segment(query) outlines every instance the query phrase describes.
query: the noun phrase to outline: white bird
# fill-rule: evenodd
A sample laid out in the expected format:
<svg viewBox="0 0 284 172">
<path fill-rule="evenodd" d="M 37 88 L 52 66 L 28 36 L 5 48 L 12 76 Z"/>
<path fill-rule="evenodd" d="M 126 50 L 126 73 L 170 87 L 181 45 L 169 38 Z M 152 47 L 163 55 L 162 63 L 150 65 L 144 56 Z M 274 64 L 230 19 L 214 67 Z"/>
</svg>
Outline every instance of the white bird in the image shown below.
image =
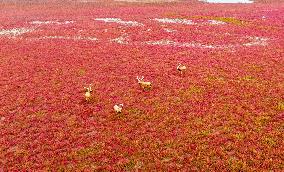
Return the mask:
<svg viewBox="0 0 284 172">
<path fill-rule="evenodd" d="M 177 69 L 182 75 L 184 73 L 187 68 L 185 67 L 187 66 L 185 66 L 180 63 L 179 64 L 177 67 Z"/>
<path fill-rule="evenodd" d="M 121 113 L 122 112 L 123 104 L 117 104 L 119 105 L 115 105 L 114 108 L 115 112 L 117 113 Z"/>
</svg>

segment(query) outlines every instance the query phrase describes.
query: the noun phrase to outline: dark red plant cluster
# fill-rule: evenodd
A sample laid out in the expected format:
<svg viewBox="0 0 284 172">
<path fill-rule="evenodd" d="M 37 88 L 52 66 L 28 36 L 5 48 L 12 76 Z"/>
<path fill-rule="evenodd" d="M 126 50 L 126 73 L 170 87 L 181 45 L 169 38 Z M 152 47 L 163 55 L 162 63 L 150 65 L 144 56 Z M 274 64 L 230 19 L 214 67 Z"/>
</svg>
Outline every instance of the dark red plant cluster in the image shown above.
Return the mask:
<svg viewBox="0 0 284 172">
<path fill-rule="evenodd" d="M 284 4 L 278 1 L 260 1 L 250 4 L 211 4 L 194 1 L 187 1 L 168 3 L 136 3 L 105 1 L 76 1 L 60 1 L 0 2 L 0 171 L 149 171 L 284 171 L 284 145 L 283 141 L 284 119 Z M 144 76 L 144 80 L 152 82 L 152 89 L 144 92 L 136 81 L 136 76 Z M 93 84 L 92 100 L 86 103 L 83 87 Z M 124 104 L 122 114 L 116 114 L 112 106 L 120 103 Z M 176 69 L 179 62 L 187 66 L 186 72 L 182 75 Z"/>
</svg>

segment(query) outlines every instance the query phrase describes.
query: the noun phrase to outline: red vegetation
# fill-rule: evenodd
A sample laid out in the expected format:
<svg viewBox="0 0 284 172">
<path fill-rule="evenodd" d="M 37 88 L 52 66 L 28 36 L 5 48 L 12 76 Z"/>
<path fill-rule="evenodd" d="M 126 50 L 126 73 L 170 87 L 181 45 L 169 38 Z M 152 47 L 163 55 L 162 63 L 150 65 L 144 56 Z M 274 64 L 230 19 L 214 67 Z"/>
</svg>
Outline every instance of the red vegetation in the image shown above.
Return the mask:
<svg viewBox="0 0 284 172">
<path fill-rule="evenodd" d="M 190 171 L 282 171 L 284 167 L 283 161 L 284 82 L 284 27 L 284 4 L 275 2 L 246 4 L 206 4 L 192 1 L 188 2 L 161 4 L 129 4 L 125 2 L 75 2 L 54 2 L 47 3 L 0 3 L 0 171 L 52 170 L 78 171 L 109 170 L 120 171 L 124 170 L 171 171 L 183 170 Z M 143 76 L 152 83 L 152 89 L 144 92 L 137 83 L 136 76 Z M 83 87 L 93 83 L 92 100 L 86 103 Z M 116 114 L 112 106 L 120 103 L 124 104 L 122 114 Z M 186 71 L 182 76 L 176 68 L 179 62 L 187 66 Z M 171 20 L 164 23 L 156 19 L 166 19 Z M 116 18 L 105 22 L 105 18 Z"/>
</svg>

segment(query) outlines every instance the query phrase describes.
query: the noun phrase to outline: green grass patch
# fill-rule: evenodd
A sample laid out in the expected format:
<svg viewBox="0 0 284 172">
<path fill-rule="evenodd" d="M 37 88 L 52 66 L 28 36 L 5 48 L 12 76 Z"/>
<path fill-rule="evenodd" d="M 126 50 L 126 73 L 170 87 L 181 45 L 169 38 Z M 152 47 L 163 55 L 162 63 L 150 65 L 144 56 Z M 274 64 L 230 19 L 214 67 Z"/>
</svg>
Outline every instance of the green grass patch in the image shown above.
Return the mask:
<svg viewBox="0 0 284 172">
<path fill-rule="evenodd" d="M 213 132 L 209 129 L 207 130 L 203 130 L 198 134 L 202 137 L 207 137 Z"/>
<path fill-rule="evenodd" d="M 192 85 L 187 89 L 181 89 L 179 92 L 179 94 L 181 98 L 190 99 L 192 98 L 201 96 L 204 91 L 202 88 L 196 85 Z"/>
<path fill-rule="evenodd" d="M 22 158 L 28 156 L 29 152 L 27 150 L 16 147 L 15 146 L 14 152 L 13 152 L 15 157 L 20 158 Z"/>
<path fill-rule="evenodd" d="M 56 74 L 61 75 L 64 73 L 64 70 L 59 68 L 57 68 L 54 70 Z"/>
<path fill-rule="evenodd" d="M 276 141 L 273 137 L 267 136 L 262 139 L 262 143 L 268 146 L 269 147 L 273 147 L 277 145 L 277 142 Z"/>
<path fill-rule="evenodd" d="M 179 18 L 184 19 L 188 18 L 188 16 L 184 15 L 179 14 L 181 13 L 173 12 L 167 12 L 163 14 L 165 17 L 170 18 Z"/>
<path fill-rule="evenodd" d="M 124 165 L 124 168 L 126 171 L 133 170 L 136 165 L 136 163 L 132 160 L 130 161 Z"/>
<path fill-rule="evenodd" d="M 127 114 L 129 115 L 123 115 L 123 119 L 124 118 L 130 119 L 129 118 L 133 119 L 146 120 L 150 120 L 150 118 L 154 115 L 147 115 L 147 111 L 146 113 L 144 110 L 137 108 L 130 108 L 127 110 Z"/>
<path fill-rule="evenodd" d="M 192 85 L 192 87 L 191 85 L 187 91 L 189 94 L 200 94 L 204 91 L 201 89 L 201 87 L 194 85 Z"/>
<path fill-rule="evenodd" d="M 51 83 L 54 89 L 55 88 L 60 88 L 62 86 L 62 82 L 60 80 L 56 79 L 55 79 L 51 81 Z"/>
<path fill-rule="evenodd" d="M 224 114 L 224 111 L 226 113 L 230 112 L 233 108 L 233 105 L 228 103 L 224 104 L 223 105 L 221 108 Z M 229 116 L 231 116 L 230 114 Z"/>
<path fill-rule="evenodd" d="M 280 170 L 284 170 L 284 162 L 283 161 L 278 164 L 277 165 Z"/>
<path fill-rule="evenodd" d="M 242 81 L 253 82 L 258 80 L 255 78 L 255 77 L 247 75 L 248 76 L 244 76 L 239 79 Z"/>
<path fill-rule="evenodd" d="M 99 151 L 101 149 L 101 145 L 97 144 L 89 147 L 82 148 L 73 152 L 72 154 L 71 152 L 71 156 L 78 157 L 79 159 L 84 158 L 90 157 L 96 155 Z"/>
<path fill-rule="evenodd" d="M 203 119 L 200 117 L 198 117 L 194 119 L 194 124 L 199 127 L 202 127 L 204 123 Z"/>
<path fill-rule="evenodd" d="M 249 23 L 250 22 L 240 19 L 239 19 L 232 17 L 226 17 L 210 16 L 190 16 L 182 15 L 177 13 L 171 12 L 167 13 L 165 13 L 164 16 L 169 18 L 173 18 L 188 19 L 200 19 L 211 20 L 215 20 L 231 24 L 235 25 L 240 26 L 248 25 Z"/>
<path fill-rule="evenodd" d="M 81 68 L 77 71 L 77 75 L 80 76 L 84 76 L 86 73 L 86 69 L 85 68 Z"/>
<path fill-rule="evenodd" d="M 233 17 L 224 17 L 208 16 L 193 16 L 190 18 L 196 19 L 200 19 L 215 20 L 220 21 L 231 24 L 241 26 L 247 25 L 248 23 L 248 22 L 243 20 L 237 19 Z"/>
<path fill-rule="evenodd" d="M 227 81 L 226 80 L 224 77 L 218 76 L 216 76 L 210 75 L 206 77 L 205 80 L 209 83 L 214 85 L 215 84 L 219 84 L 217 85 L 222 84 L 223 84 Z"/>
<path fill-rule="evenodd" d="M 247 167 L 247 166 L 246 162 L 242 162 L 244 161 L 238 159 L 234 157 L 232 157 L 228 160 L 228 164 L 230 171 L 235 171 L 233 172 L 238 171 L 246 171 Z"/>
<path fill-rule="evenodd" d="M 230 17 L 213 17 L 214 20 L 220 21 L 236 25 L 243 25 L 247 24 L 247 22 L 243 20 L 238 19 Z"/>
<path fill-rule="evenodd" d="M 234 135 L 234 139 L 235 138 L 240 141 L 243 140 L 244 140 L 245 136 L 243 133 L 237 133 Z"/>
<path fill-rule="evenodd" d="M 168 102 L 164 103 L 168 105 L 166 106 L 177 105 L 183 104 L 183 102 L 181 98 L 177 96 L 168 96 L 166 101 Z"/>
<path fill-rule="evenodd" d="M 262 72 L 263 70 L 264 69 L 260 66 L 255 64 L 248 64 L 244 66 L 249 70 L 253 72 Z"/>
<path fill-rule="evenodd" d="M 42 110 L 40 110 L 36 112 L 33 114 L 37 117 L 44 117 L 46 115 L 46 111 Z"/>
<path fill-rule="evenodd" d="M 165 114 L 169 112 L 169 108 L 166 106 L 158 106 L 155 108 L 155 112 L 159 114 Z"/>
<path fill-rule="evenodd" d="M 128 109 L 128 113 L 131 115 L 134 115 L 135 116 L 144 114 L 143 110 L 141 110 L 137 108 L 132 108 Z"/>
<path fill-rule="evenodd" d="M 122 171 L 138 171 L 138 169 L 141 169 L 143 165 L 144 164 L 140 161 L 135 160 L 137 159 L 132 158 L 131 159 L 127 159 L 123 161 L 125 162 L 119 162 L 119 164 L 117 165 L 121 172 Z"/>
<path fill-rule="evenodd" d="M 255 121 L 254 121 L 257 126 L 262 126 L 260 127 L 264 126 L 270 121 L 271 117 L 270 116 L 262 115 L 263 116 L 256 117 Z"/>
<path fill-rule="evenodd" d="M 67 126 L 71 127 L 72 126 L 76 126 L 77 123 L 78 125 L 77 121 L 77 117 L 74 115 L 73 115 L 69 117 L 65 120 L 67 125 Z"/>
<path fill-rule="evenodd" d="M 284 111 L 284 101 L 279 101 L 277 105 L 276 109 L 280 111 Z"/>
<path fill-rule="evenodd" d="M 227 134 L 231 133 L 232 129 L 232 127 L 228 125 L 223 125 L 225 126 L 222 126 L 220 130 L 225 133 Z"/>
</svg>

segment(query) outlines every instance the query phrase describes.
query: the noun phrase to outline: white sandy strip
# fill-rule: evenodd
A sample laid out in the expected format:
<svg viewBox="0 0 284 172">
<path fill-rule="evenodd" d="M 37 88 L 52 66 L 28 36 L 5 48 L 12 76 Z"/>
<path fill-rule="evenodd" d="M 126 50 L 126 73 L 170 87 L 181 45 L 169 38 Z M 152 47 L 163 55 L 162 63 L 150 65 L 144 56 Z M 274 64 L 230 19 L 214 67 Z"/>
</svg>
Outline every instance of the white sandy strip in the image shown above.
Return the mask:
<svg viewBox="0 0 284 172">
<path fill-rule="evenodd" d="M 15 37 L 20 36 L 20 35 L 34 31 L 34 28 L 13 28 L 11 29 L 1 29 L 0 32 L 0 36 Z"/>
<path fill-rule="evenodd" d="M 211 49 L 216 48 L 226 48 L 219 45 L 214 45 L 216 46 L 210 45 L 206 45 L 199 43 L 194 42 L 186 43 L 182 43 L 169 40 L 161 39 L 163 40 L 155 41 L 148 41 L 143 43 L 143 44 L 152 45 L 170 46 L 181 47 L 190 47 L 203 48 L 207 48 Z"/>
<path fill-rule="evenodd" d="M 212 25 L 219 25 L 228 24 L 226 22 L 215 20 L 208 20 L 208 22 L 207 23 Z M 206 24 L 206 23 L 205 23 L 205 24 Z"/>
<path fill-rule="evenodd" d="M 154 45 L 166 46 L 183 47 L 187 47 L 204 48 L 212 49 L 229 48 L 235 48 L 241 46 L 264 46 L 268 45 L 267 40 L 269 40 L 268 38 L 254 37 L 248 37 L 253 41 L 239 45 L 227 44 L 229 45 L 208 45 L 200 43 L 192 42 L 184 42 L 186 43 L 177 42 L 170 40 L 164 39 L 156 41 L 150 41 L 144 42 L 141 44 Z"/>
<path fill-rule="evenodd" d="M 58 25 L 71 24 L 75 22 L 73 21 L 34 21 L 30 22 L 30 24 L 39 25 L 43 25 L 54 24 Z"/>
<path fill-rule="evenodd" d="M 192 20 L 185 19 L 173 18 L 175 19 L 167 18 L 153 18 L 155 19 L 150 19 L 161 23 L 177 24 L 192 25 L 208 25 L 206 24 L 215 25 L 221 25 L 226 24 L 225 22 L 216 20 L 209 20 L 205 22 L 203 22 L 197 23 L 192 21 Z"/>
<path fill-rule="evenodd" d="M 103 21 L 107 23 L 116 23 L 128 26 L 136 27 L 137 26 L 143 26 L 143 24 L 136 21 L 123 21 L 122 19 L 118 18 L 97 18 L 94 20 L 99 21 Z"/>
<path fill-rule="evenodd" d="M 164 31 L 170 33 L 178 31 L 176 30 L 170 29 L 168 28 L 164 28 Z"/>
<path fill-rule="evenodd" d="M 166 23 L 179 24 L 192 25 L 196 24 L 191 20 L 183 19 L 174 18 L 176 19 L 164 18 L 153 18 L 155 19 L 150 19 L 161 23 Z"/>
<path fill-rule="evenodd" d="M 120 37 L 110 40 L 113 42 L 115 42 L 121 44 L 129 44 L 129 42 L 128 35 L 126 34 L 121 35 Z"/>
<path fill-rule="evenodd" d="M 71 36 L 73 37 L 69 36 L 44 36 L 42 37 L 37 38 L 40 39 L 59 39 L 72 40 L 76 40 L 74 41 L 80 40 L 95 41 L 99 40 L 98 39 L 94 37 L 90 37 L 76 36 Z"/>
<path fill-rule="evenodd" d="M 250 37 L 248 38 L 252 41 L 247 43 L 241 44 L 244 46 L 257 46 L 261 45 L 259 46 L 264 46 L 268 45 L 267 41 L 269 40 L 268 38 L 258 37 Z"/>
</svg>

